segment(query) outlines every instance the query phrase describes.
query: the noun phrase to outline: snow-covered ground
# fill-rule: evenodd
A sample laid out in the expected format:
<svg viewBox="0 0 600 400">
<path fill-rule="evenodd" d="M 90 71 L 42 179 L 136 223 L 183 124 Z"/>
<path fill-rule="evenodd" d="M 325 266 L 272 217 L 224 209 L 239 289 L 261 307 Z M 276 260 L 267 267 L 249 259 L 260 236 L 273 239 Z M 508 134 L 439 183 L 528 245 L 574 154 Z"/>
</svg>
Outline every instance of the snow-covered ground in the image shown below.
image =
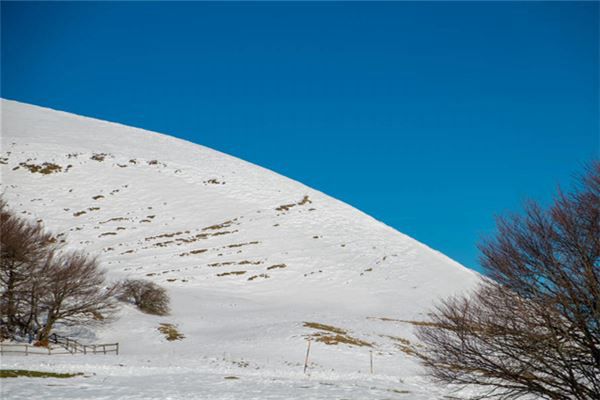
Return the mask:
<svg viewBox="0 0 600 400">
<path fill-rule="evenodd" d="M 82 372 L 86 375 L 64 380 L 23 378 L 2 379 L 1 398 L 139 399 L 439 399 L 448 391 L 431 383 L 405 347 L 416 345 L 413 321 L 423 321 L 431 304 L 439 298 L 468 290 L 476 284 L 478 276 L 447 257 L 343 203 L 278 174 L 204 147 L 161 134 L 10 101 L 2 100 L 1 181 L 6 200 L 13 209 L 41 222 L 72 246 L 98 255 L 110 279 L 147 278 L 167 288 L 172 300 L 172 314 L 164 317 L 150 316 L 125 305 L 114 323 L 102 327 L 61 332 L 86 343 L 120 342 L 120 355 L 2 356 L 2 368 Z M 313 337 L 308 374 L 302 371 L 309 336 L 335 336 L 333 328 L 346 332 L 341 335 L 353 344 L 328 344 Z M 159 323 L 173 323 L 186 338 L 170 342 L 158 331 Z M 31 171 L 47 162 L 60 168 L 48 175 Z M 369 370 L 372 351 L 375 371 Z"/>
</svg>

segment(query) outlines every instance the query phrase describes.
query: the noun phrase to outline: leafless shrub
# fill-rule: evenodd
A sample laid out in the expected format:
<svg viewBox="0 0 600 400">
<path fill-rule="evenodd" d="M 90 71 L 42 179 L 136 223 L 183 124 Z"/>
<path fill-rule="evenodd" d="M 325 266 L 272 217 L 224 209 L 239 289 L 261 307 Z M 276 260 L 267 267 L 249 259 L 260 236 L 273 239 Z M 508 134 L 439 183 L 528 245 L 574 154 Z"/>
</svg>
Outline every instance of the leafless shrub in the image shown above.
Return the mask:
<svg viewBox="0 0 600 400">
<path fill-rule="evenodd" d="M 534 203 L 528 205 L 523 216 L 499 219 L 497 236 L 480 244 L 482 263 L 490 277 L 473 295 L 445 300 L 432 315 L 432 325 L 419 327 L 418 335 L 427 348 L 418 355 L 432 376 L 445 383 L 480 386 L 482 394 L 474 398 L 516 399 L 533 395 L 545 399 L 574 399 L 587 400 L 600 399 L 600 163 L 595 163 L 572 194 L 559 193 L 553 205 L 546 211 Z"/>
<path fill-rule="evenodd" d="M 169 306 L 170 300 L 165 289 L 150 281 L 137 279 L 129 279 L 121 282 L 118 297 L 121 301 L 130 302 L 137 306 L 143 312 L 156 315 L 168 315 L 170 310 Z"/>
</svg>

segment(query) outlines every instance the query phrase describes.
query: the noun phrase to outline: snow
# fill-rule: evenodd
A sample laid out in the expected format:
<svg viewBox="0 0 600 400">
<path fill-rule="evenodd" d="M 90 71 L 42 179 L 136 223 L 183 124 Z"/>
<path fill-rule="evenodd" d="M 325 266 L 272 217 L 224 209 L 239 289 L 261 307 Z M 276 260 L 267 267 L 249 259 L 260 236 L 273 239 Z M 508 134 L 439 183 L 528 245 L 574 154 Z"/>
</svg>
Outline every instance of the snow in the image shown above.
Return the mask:
<svg viewBox="0 0 600 400">
<path fill-rule="evenodd" d="M 150 316 L 125 305 L 114 324 L 61 332 L 86 343 L 120 343 L 121 355 L 2 356 L 2 368 L 81 372 L 86 375 L 69 379 L 2 379 L 2 398 L 121 399 L 277 399 L 382 398 L 439 399 L 449 391 L 430 382 L 414 358 L 401 350 L 396 337 L 416 343 L 412 321 L 424 320 L 430 306 L 441 298 L 473 289 L 479 278 L 475 272 L 340 201 L 273 172 L 219 152 L 169 136 L 2 99 L 1 182 L 5 198 L 14 210 L 39 221 L 74 247 L 98 255 L 111 280 L 144 277 L 166 287 L 172 300 L 172 314 L 164 317 Z M 307 322 L 322 323 L 346 330 L 351 337 L 371 343 L 373 348 L 343 344 L 333 345 L 313 341 L 308 374 L 303 373 L 307 337 L 320 331 L 303 325 Z M 173 323 L 186 338 L 169 343 L 157 329 L 160 323 Z M 33 173 L 20 163 L 41 165 L 45 162 L 61 165 L 63 171 L 47 174 Z M 374 374 L 369 373 L 370 350 L 374 356 Z"/>
</svg>

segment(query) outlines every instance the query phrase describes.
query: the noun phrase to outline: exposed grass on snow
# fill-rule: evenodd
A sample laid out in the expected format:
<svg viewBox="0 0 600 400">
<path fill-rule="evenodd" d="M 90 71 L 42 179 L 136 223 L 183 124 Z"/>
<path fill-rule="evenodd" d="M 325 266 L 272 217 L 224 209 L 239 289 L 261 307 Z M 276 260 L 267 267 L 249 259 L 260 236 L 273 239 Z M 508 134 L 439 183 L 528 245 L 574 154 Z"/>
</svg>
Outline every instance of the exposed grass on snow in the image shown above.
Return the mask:
<svg viewBox="0 0 600 400">
<path fill-rule="evenodd" d="M 20 370 L 18 369 L 2 369 L 0 372 L 0 378 L 15 378 L 19 377 L 40 378 L 70 378 L 83 375 L 83 373 L 58 373 L 43 371 Z"/>
<path fill-rule="evenodd" d="M 272 265 L 269 267 L 267 267 L 267 270 L 280 269 L 286 268 L 288 266 L 285 264 L 275 264 L 277 265 Z"/>
<path fill-rule="evenodd" d="M 418 344 L 413 344 L 407 339 L 402 337 L 387 335 L 380 335 L 384 337 L 391 339 L 394 343 L 395 347 L 402 352 L 408 355 L 416 355 L 417 351 L 417 347 L 422 347 Z"/>
<path fill-rule="evenodd" d="M 176 325 L 168 323 L 161 323 L 159 327 L 158 328 L 159 332 L 160 332 L 165 335 L 166 340 L 169 341 L 181 340 L 185 338 L 183 334 L 178 331 Z"/>
<path fill-rule="evenodd" d="M 258 278 L 262 278 L 267 279 L 271 277 L 267 274 L 260 274 L 258 275 L 254 275 L 248 278 L 248 281 L 252 281 Z"/>
<path fill-rule="evenodd" d="M 22 162 L 18 165 L 28 170 L 32 173 L 38 173 L 46 175 L 54 173 L 62 172 L 62 168 L 59 164 L 45 162 L 41 164 L 34 164 Z"/>
<path fill-rule="evenodd" d="M 233 275 L 242 275 L 246 273 L 248 271 L 229 271 L 231 272 L 226 272 L 218 274 L 216 275 L 219 277 Z"/>
<path fill-rule="evenodd" d="M 350 336 L 346 330 L 329 325 L 313 322 L 305 322 L 303 326 L 321 331 L 308 336 L 313 340 L 324 343 L 328 345 L 332 345 L 345 344 L 353 346 L 366 347 L 373 347 L 373 344 Z"/>
<path fill-rule="evenodd" d="M 305 195 L 300 201 L 296 203 L 285 204 L 278 206 L 280 207 L 275 208 L 276 211 L 284 211 L 282 212 L 288 211 L 292 208 L 298 206 L 300 206 L 312 203 L 312 201 L 310 200 L 308 195 Z"/>
<path fill-rule="evenodd" d="M 229 227 L 230 226 L 234 223 L 234 220 L 230 220 L 223 222 L 223 223 L 210 226 L 203 228 L 202 231 L 213 230 L 218 230 Z"/>
</svg>

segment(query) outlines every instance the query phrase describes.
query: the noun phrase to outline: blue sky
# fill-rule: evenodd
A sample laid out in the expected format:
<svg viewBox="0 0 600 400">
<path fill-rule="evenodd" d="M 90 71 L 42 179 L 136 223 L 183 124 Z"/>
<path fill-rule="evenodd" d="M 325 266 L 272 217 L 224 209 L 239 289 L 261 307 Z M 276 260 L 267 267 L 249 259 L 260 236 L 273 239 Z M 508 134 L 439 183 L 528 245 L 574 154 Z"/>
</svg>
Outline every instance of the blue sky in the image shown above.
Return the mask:
<svg viewBox="0 0 600 400">
<path fill-rule="evenodd" d="M 223 151 L 276 171 L 343 200 L 470 267 L 478 268 L 476 244 L 482 236 L 494 232 L 494 216 L 517 210 L 528 197 L 547 203 L 559 184 L 567 187 L 573 175 L 600 153 L 599 106 L 599 4 L 595 2 L 348 3 L 171 3 L 167 2 L 75 3 L 1 3 L 1 93 L 2 97 L 163 132 Z"/>
</svg>

